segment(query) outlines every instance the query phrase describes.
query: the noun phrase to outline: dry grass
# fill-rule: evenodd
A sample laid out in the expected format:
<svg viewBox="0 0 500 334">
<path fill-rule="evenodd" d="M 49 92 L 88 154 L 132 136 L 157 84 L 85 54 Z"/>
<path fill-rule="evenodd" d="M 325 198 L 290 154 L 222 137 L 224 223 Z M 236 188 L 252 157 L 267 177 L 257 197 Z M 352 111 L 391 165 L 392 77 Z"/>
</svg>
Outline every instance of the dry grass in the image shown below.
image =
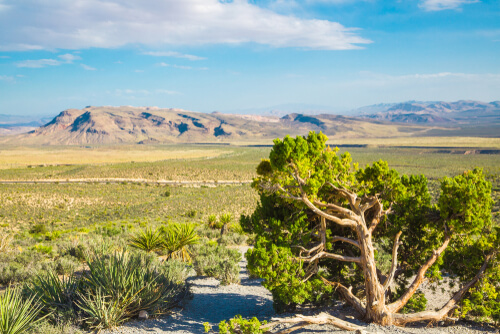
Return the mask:
<svg viewBox="0 0 500 334">
<path fill-rule="evenodd" d="M 396 137 L 394 138 L 358 138 L 331 140 L 330 139 L 329 144 L 334 145 L 357 145 L 384 146 L 398 146 L 421 147 L 456 147 L 491 148 L 500 149 L 500 138 L 465 137 Z"/>
<path fill-rule="evenodd" d="M 226 149 L 225 150 L 212 148 L 176 146 L 102 146 L 93 148 L 77 147 L 19 147 L 5 148 L 0 151 L 0 168 L 8 168 L 32 165 L 51 165 L 80 164 L 84 163 L 89 164 L 118 163 L 127 162 L 150 162 L 154 161 L 205 158 L 217 157 L 223 154 L 231 153 L 231 151 Z"/>
</svg>

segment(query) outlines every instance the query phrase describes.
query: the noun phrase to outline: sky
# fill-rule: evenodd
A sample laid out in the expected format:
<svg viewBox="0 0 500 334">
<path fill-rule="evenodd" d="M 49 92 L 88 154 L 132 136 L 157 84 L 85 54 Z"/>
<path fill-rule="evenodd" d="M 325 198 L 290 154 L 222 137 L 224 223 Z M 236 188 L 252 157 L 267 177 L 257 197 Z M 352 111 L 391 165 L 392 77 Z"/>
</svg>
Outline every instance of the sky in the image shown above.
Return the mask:
<svg viewBox="0 0 500 334">
<path fill-rule="evenodd" d="M 109 105 L 155 106 L 205 112 L 238 112 L 287 104 L 325 106 L 338 113 L 372 104 L 410 101 L 453 101 L 467 99 L 487 102 L 500 100 L 500 1 L 494 0 L 157 0 L 0 0 L 0 114 L 50 116 L 69 108 Z"/>
</svg>

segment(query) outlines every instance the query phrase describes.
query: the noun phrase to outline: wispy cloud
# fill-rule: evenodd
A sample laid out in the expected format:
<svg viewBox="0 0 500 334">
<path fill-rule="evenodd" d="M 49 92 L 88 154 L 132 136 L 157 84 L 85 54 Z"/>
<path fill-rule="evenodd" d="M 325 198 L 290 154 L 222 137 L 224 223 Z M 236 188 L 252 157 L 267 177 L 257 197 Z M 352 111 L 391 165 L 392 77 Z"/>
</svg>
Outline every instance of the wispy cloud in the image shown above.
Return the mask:
<svg viewBox="0 0 500 334">
<path fill-rule="evenodd" d="M 64 64 L 69 64 L 73 63 L 73 61 L 82 59 L 81 57 L 71 54 L 58 55 L 58 59 L 47 59 L 27 60 L 21 61 L 16 63 L 16 66 L 22 68 L 41 68 L 51 66 L 58 66 Z"/>
<path fill-rule="evenodd" d="M 0 81 L 10 82 L 14 82 L 15 81 L 14 77 L 5 75 L 0 75 Z"/>
<path fill-rule="evenodd" d="M 94 71 L 97 69 L 95 68 L 85 64 L 81 64 L 81 67 L 86 70 L 89 71 Z"/>
<path fill-rule="evenodd" d="M 143 96 L 156 95 L 154 94 L 161 95 L 175 95 L 180 94 L 179 92 L 171 90 L 161 89 L 150 90 L 142 89 L 137 90 L 135 89 L 115 89 L 114 94 L 120 96 Z"/>
<path fill-rule="evenodd" d="M 305 19 L 290 15 L 280 14 L 269 9 L 259 7 L 248 0 L 221 1 L 217 0 L 172 0 L 154 1 L 132 0 L 125 1 L 113 0 L 84 0 L 60 1 L 56 7 L 51 2 L 35 0 L 26 0 L 18 2 L 13 1 L 11 6 L 1 12 L 0 31 L 9 31 L 9 34 L 0 34 L 0 50 L 56 49 L 113 48 L 131 44 L 138 44 L 152 46 L 226 44 L 257 43 L 274 47 L 294 47 L 310 49 L 338 50 L 355 49 L 371 41 L 359 36 L 359 30 L 346 27 L 340 23 L 321 19 Z M 197 56 L 185 55 L 171 51 L 168 56 L 195 60 Z M 55 16 L 63 19 L 54 20 Z"/>
<path fill-rule="evenodd" d="M 422 8 L 427 11 L 437 11 L 455 9 L 460 9 L 464 4 L 468 4 L 480 2 L 479 0 L 423 0 L 419 5 L 420 8 Z"/>
<path fill-rule="evenodd" d="M 426 73 L 419 73 L 399 75 L 393 75 L 364 71 L 360 73 L 361 77 L 361 81 L 380 84 L 396 82 L 417 82 L 434 81 L 442 79 L 473 80 L 477 80 L 500 81 L 500 73 L 488 73 L 480 74 L 472 73 L 450 72 Z"/>
<path fill-rule="evenodd" d="M 189 70 L 207 70 L 210 68 L 206 67 L 196 67 L 180 65 L 164 63 L 165 62 L 162 62 L 157 64 L 157 65 L 163 67 L 170 67 L 178 69 Z"/>
<path fill-rule="evenodd" d="M 193 61 L 202 60 L 206 59 L 206 58 L 194 55 L 187 54 L 183 54 L 178 52 L 170 51 L 152 51 L 150 52 L 143 52 L 144 55 L 147 55 L 159 57 L 167 57 L 182 58 L 187 59 Z"/>
</svg>

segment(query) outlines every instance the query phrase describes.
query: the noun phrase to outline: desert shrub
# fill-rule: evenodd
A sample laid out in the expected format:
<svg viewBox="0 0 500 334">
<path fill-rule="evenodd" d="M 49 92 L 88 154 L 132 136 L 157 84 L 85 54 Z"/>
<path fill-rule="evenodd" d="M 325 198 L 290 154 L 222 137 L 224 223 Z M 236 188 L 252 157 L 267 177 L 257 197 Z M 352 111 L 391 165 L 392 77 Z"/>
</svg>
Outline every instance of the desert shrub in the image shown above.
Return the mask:
<svg viewBox="0 0 500 334">
<path fill-rule="evenodd" d="M 33 250 L 42 254 L 45 254 L 50 256 L 53 255 L 53 247 L 49 245 L 38 244 L 33 247 Z"/>
<path fill-rule="evenodd" d="M 25 333 L 28 334 L 83 334 L 82 330 L 75 324 L 71 321 L 68 321 L 55 324 L 46 318 L 32 325 Z"/>
<path fill-rule="evenodd" d="M 38 235 L 44 234 L 48 232 L 48 230 L 45 224 L 41 223 L 39 223 L 34 225 L 30 228 L 29 233 L 34 234 L 40 234 Z"/>
<path fill-rule="evenodd" d="M 220 231 L 218 230 L 207 227 L 207 225 L 201 225 L 197 230 L 198 235 L 203 238 L 214 239 L 218 238 L 220 235 Z"/>
<path fill-rule="evenodd" d="M 185 264 L 185 262 L 173 259 L 175 260 L 164 261 L 161 265 L 158 266 L 158 270 L 168 281 L 179 284 L 183 284 L 186 279 L 193 274 L 193 270 L 191 266 Z"/>
<path fill-rule="evenodd" d="M 223 234 L 219 240 L 220 245 L 240 245 L 244 244 L 247 239 L 247 236 L 242 234 L 230 232 Z"/>
<path fill-rule="evenodd" d="M 164 248 L 167 250 L 169 259 L 179 259 L 185 262 L 191 262 L 191 255 L 188 246 L 193 245 L 198 243 L 199 239 L 195 229 L 197 227 L 193 224 L 181 224 L 175 223 L 167 226 L 164 233 Z"/>
<path fill-rule="evenodd" d="M 259 334 L 264 333 L 265 329 L 260 329 L 261 326 L 268 323 L 265 321 L 261 322 L 255 317 L 248 319 L 243 319 L 241 315 L 236 315 L 234 318 L 230 319 L 228 323 L 224 320 L 219 323 L 219 334 Z"/>
<path fill-rule="evenodd" d="M 34 297 L 23 299 L 19 289 L 7 288 L 4 294 L 0 294 L 0 334 L 20 334 L 24 332 L 32 325 L 38 321 L 37 316 L 41 308 Z"/>
<path fill-rule="evenodd" d="M 189 218 L 195 218 L 197 214 L 197 211 L 193 209 L 186 211 L 184 215 Z"/>
<path fill-rule="evenodd" d="M 63 255 L 65 255 L 70 256 L 75 258 L 81 262 L 85 261 L 86 253 L 88 252 L 88 248 L 86 245 L 82 244 L 76 244 L 78 245 L 73 245 L 64 250 Z"/>
<path fill-rule="evenodd" d="M 21 282 L 26 280 L 32 277 L 41 270 L 48 269 L 49 265 L 44 260 L 44 255 L 33 250 L 27 250 L 13 255 L 14 254 L 0 253 L 0 284 L 5 285 Z"/>
<path fill-rule="evenodd" d="M 153 230 L 149 228 L 144 231 L 141 231 L 138 235 L 134 236 L 129 239 L 129 244 L 131 247 L 139 249 L 144 251 L 149 252 L 159 251 L 164 248 L 164 242 L 161 233 L 160 229 Z"/>
<path fill-rule="evenodd" d="M 46 232 L 44 236 L 46 241 L 51 241 L 59 239 L 61 236 L 61 232 L 59 231 L 53 231 L 51 232 Z"/>
<path fill-rule="evenodd" d="M 13 235 L 8 233 L 0 233 L 0 252 L 6 252 L 8 249 L 13 238 Z"/>
<path fill-rule="evenodd" d="M 120 325 L 129 318 L 126 311 L 128 300 L 126 299 L 120 300 L 107 295 L 102 292 L 102 288 L 100 286 L 97 290 L 89 294 L 78 293 L 80 300 L 78 304 L 79 309 L 83 311 L 85 315 L 83 319 L 86 326 L 90 329 L 97 331 L 108 328 L 112 328 Z"/>
<path fill-rule="evenodd" d="M 77 305 L 85 314 L 87 326 L 94 329 L 105 328 L 118 324 L 129 318 L 137 316 L 140 310 L 144 310 L 153 315 L 158 314 L 174 306 L 185 286 L 177 282 L 173 282 L 156 268 L 151 257 L 143 256 L 142 254 L 120 253 L 116 252 L 109 255 L 91 255 L 86 259 L 90 270 L 82 276 L 82 286 L 80 296 L 83 300 Z"/>
<path fill-rule="evenodd" d="M 80 264 L 78 261 L 78 259 L 72 256 L 68 255 L 64 256 L 62 256 L 56 259 L 53 264 L 53 267 L 55 271 L 58 275 L 67 275 L 71 274 L 76 271 Z"/>
<path fill-rule="evenodd" d="M 238 263 L 241 259 L 241 253 L 237 250 L 229 249 L 223 246 L 211 243 L 208 243 L 195 248 L 195 254 L 193 262 L 193 266 L 198 276 L 199 275 L 203 275 L 213 277 L 219 279 L 222 284 L 239 283 L 239 267 Z"/>
<path fill-rule="evenodd" d="M 46 273 L 41 275 L 37 275 L 32 281 L 24 286 L 24 294 L 38 300 L 41 305 L 41 313 L 49 316 L 58 323 L 62 320 L 67 320 L 73 318 L 74 314 L 74 302 L 76 297 L 76 293 L 79 287 L 79 281 L 76 277 L 72 276 L 65 278 L 59 278 L 55 271 L 49 271 Z"/>
</svg>

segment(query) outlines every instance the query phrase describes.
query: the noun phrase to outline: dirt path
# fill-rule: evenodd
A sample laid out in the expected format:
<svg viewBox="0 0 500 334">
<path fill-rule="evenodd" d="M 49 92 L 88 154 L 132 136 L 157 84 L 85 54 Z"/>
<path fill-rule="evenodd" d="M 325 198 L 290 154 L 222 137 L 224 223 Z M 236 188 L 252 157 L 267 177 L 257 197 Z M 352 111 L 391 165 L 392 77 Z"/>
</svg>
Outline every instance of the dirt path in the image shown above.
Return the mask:
<svg viewBox="0 0 500 334">
<path fill-rule="evenodd" d="M 101 184 L 114 183 L 137 183 L 155 185 L 186 186 L 199 187 L 203 186 L 212 187 L 223 185 L 237 185 L 250 184 L 252 180 L 223 180 L 201 181 L 177 180 L 156 180 L 144 179 L 122 178 L 81 178 L 77 179 L 51 179 L 29 180 L 0 180 L 0 184 L 60 184 L 83 183 L 97 183 Z"/>
</svg>

